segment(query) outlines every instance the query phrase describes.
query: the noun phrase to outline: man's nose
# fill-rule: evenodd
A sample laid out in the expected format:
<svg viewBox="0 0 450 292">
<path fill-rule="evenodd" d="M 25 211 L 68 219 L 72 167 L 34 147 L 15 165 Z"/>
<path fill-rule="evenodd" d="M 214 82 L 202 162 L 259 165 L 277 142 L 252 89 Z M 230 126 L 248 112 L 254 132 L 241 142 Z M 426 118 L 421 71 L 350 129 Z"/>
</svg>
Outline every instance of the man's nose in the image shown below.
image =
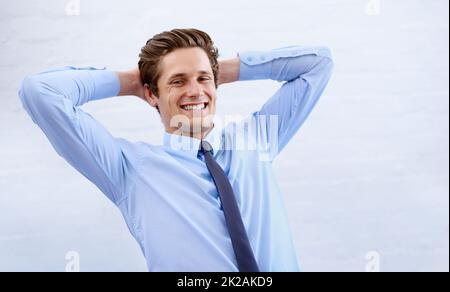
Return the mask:
<svg viewBox="0 0 450 292">
<path fill-rule="evenodd" d="M 197 97 L 201 96 L 202 93 L 202 89 L 199 83 L 195 81 L 191 82 L 190 83 L 188 89 L 188 94 L 192 97 Z"/>
</svg>

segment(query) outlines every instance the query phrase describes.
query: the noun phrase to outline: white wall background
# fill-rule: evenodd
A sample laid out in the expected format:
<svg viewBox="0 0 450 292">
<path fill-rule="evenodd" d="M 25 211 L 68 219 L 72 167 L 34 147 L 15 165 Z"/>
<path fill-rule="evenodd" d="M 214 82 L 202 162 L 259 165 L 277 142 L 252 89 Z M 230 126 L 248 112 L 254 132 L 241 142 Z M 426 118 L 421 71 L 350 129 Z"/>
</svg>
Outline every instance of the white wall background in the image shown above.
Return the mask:
<svg viewBox="0 0 450 292">
<path fill-rule="evenodd" d="M 151 36 L 164 30 L 180 27 L 194 27 L 207 31 L 214 38 L 223 58 L 232 57 L 239 51 L 254 49 L 269 49 L 293 44 L 326 45 L 333 48 L 336 66 L 333 78 L 324 96 L 304 126 L 275 163 L 288 212 L 302 269 L 306 271 L 365 271 L 373 262 L 367 260 L 368 251 L 377 251 L 381 271 L 449 271 L 449 265 L 449 6 L 448 0 L 307 0 L 199 1 L 132 1 L 80 0 L 79 16 L 68 16 L 66 5 L 77 0 L 1 1 L 0 19 L 0 271 L 65 271 L 67 263 L 66 255 L 70 250 L 78 252 L 81 271 L 145 271 L 145 263 L 138 246 L 128 232 L 119 212 L 99 191 L 58 156 L 22 108 L 17 95 L 18 86 L 24 76 L 53 66 L 72 65 L 106 66 L 115 70 L 124 70 L 135 66 L 139 50 Z M 121 97 L 92 103 L 84 107 L 116 135 L 157 144 L 161 142 L 162 128 L 157 113 L 135 97 Z M 219 92 L 219 113 L 224 114 L 247 114 L 257 109 L 281 85 L 271 80 L 224 85 Z"/>
</svg>

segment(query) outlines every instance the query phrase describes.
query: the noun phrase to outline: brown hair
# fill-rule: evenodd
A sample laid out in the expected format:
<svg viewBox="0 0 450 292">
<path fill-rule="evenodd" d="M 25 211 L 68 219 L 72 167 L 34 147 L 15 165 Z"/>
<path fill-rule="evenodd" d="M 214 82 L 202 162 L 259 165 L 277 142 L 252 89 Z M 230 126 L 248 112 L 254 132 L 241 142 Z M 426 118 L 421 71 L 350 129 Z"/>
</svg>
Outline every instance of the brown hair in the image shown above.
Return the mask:
<svg viewBox="0 0 450 292">
<path fill-rule="evenodd" d="M 142 84 L 149 84 L 151 90 L 154 95 L 158 97 L 159 93 L 157 86 L 157 82 L 161 75 L 160 67 L 159 64 L 163 56 L 164 56 L 177 49 L 184 48 L 193 48 L 198 47 L 203 49 L 206 53 L 210 61 L 214 77 L 216 88 L 217 88 L 218 73 L 219 69 L 218 60 L 219 53 L 212 40 L 208 34 L 202 31 L 195 29 L 174 29 L 156 35 L 147 41 L 146 45 L 142 48 L 139 57 L 140 59 L 138 63 Z"/>
</svg>

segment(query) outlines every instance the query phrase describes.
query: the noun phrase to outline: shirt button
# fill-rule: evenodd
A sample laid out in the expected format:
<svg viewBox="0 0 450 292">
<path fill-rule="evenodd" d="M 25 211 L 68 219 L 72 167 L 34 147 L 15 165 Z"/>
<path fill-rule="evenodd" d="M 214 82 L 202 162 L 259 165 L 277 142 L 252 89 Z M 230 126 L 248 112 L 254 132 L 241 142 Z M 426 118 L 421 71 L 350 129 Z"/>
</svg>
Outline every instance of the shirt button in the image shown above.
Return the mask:
<svg viewBox="0 0 450 292">
<path fill-rule="evenodd" d="M 252 57 L 248 57 L 247 60 L 247 61 L 252 62 L 253 60 L 253 58 Z"/>
<path fill-rule="evenodd" d="M 265 61 L 266 59 L 266 57 L 264 56 L 262 56 L 260 57 L 261 61 Z"/>
</svg>

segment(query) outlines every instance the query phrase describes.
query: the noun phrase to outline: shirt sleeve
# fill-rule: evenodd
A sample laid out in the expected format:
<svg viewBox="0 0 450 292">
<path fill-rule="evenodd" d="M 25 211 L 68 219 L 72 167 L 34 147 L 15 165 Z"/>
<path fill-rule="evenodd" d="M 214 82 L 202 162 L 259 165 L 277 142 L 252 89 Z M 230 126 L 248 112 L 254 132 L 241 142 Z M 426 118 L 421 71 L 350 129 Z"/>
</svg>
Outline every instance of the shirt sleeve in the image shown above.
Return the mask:
<svg viewBox="0 0 450 292">
<path fill-rule="evenodd" d="M 80 106 L 90 101 L 116 96 L 120 89 L 120 83 L 115 73 L 105 69 L 64 67 L 50 70 L 37 74 L 28 76 L 23 80 L 19 92 L 19 96 L 24 108 L 32 119 L 42 130 L 58 154 L 83 175 L 96 185 L 110 200 L 117 204 L 124 194 L 125 160 L 117 140 L 98 122 L 89 114 L 80 109 Z"/>
<path fill-rule="evenodd" d="M 292 46 L 266 51 L 250 51 L 239 54 L 240 61 L 239 81 L 270 79 L 285 82 L 277 92 L 264 104 L 262 108 L 251 116 L 251 123 L 255 125 L 253 134 L 258 147 L 269 155 L 268 159 L 272 161 L 283 149 L 300 128 L 322 94 L 330 78 L 333 67 L 333 63 L 330 50 L 325 47 L 313 47 Z"/>
</svg>

